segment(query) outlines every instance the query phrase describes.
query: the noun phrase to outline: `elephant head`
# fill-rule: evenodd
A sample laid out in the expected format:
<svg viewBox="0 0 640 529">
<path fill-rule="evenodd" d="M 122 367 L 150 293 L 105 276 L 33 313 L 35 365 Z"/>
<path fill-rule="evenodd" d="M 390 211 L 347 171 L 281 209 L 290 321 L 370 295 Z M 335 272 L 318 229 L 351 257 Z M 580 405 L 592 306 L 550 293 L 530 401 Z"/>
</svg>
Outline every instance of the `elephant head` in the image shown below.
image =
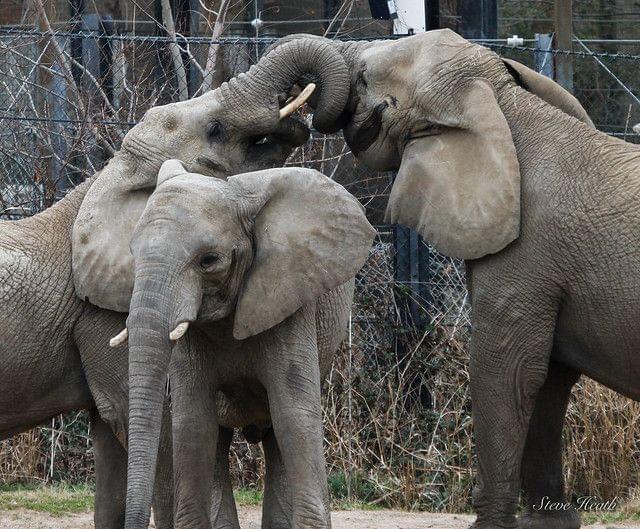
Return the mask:
<svg viewBox="0 0 640 529">
<path fill-rule="evenodd" d="M 281 166 L 294 147 L 301 145 L 308 139 L 309 131 L 305 124 L 289 115 L 309 96 L 315 85 L 314 101 L 320 111 L 313 124 L 320 130 L 330 130 L 346 103 L 349 91 L 348 72 L 344 60 L 331 45 L 321 41 L 307 42 L 302 40 L 285 44 L 266 56 L 261 63 L 215 90 L 188 101 L 151 108 L 139 124 L 132 128 L 124 138 L 121 149 L 96 178 L 83 201 L 72 232 L 74 282 L 78 296 L 104 308 L 124 312 L 128 311 L 133 269 L 129 246 L 132 231 L 155 185 L 159 168 L 166 159 L 180 158 L 188 169 L 208 176 L 222 178 L 236 173 Z M 294 101 L 285 105 L 289 91 L 295 80 L 306 76 L 315 82 Z M 120 277 L 129 275 L 129 280 L 121 282 Z M 113 288 L 116 283 L 125 290 Z"/>
<path fill-rule="evenodd" d="M 181 338 L 192 323 L 232 318 L 234 338 L 241 340 L 259 334 L 277 325 L 304 305 L 314 302 L 319 296 L 352 279 L 365 261 L 375 232 L 367 221 L 361 204 L 341 186 L 316 171 L 298 168 L 273 169 L 234 176 L 225 181 L 190 173 L 178 160 L 168 160 L 160 169 L 157 187 L 150 197 L 133 232 L 131 248 L 135 263 L 132 279 L 132 292 L 127 329 L 129 345 L 129 457 L 127 527 L 147 527 L 160 431 L 165 382 L 173 343 Z M 111 281 L 129 281 L 123 276 Z"/>
<path fill-rule="evenodd" d="M 346 141 L 357 158 L 374 170 L 398 170 L 386 213 L 388 219 L 417 229 L 439 250 L 454 257 L 477 258 L 499 251 L 518 237 L 520 216 L 520 176 L 518 159 L 512 138 L 512 130 L 501 109 L 500 96 L 508 97 L 510 87 L 522 86 L 548 103 L 591 125 L 589 117 L 574 97 L 551 80 L 514 61 L 503 59 L 484 47 L 471 43 L 449 30 L 437 30 L 393 41 L 357 42 L 334 42 L 333 46 L 340 52 L 351 72 L 350 97 L 338 121 L 342 125 Z M 291 35 L 274 44 L 275 49 L 296 40 L 323 41 L 319 36 Z"/>
</svg>

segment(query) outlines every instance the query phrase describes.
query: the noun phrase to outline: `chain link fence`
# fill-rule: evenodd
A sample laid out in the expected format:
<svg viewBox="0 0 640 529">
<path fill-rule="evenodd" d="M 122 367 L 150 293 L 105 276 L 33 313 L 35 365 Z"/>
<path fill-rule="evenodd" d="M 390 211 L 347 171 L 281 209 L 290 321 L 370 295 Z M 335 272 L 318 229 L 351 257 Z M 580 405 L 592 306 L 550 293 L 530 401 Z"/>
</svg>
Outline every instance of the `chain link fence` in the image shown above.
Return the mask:
<svg viewBox="0 0 640 529">
<path fill-rule="evenodd" d="M 369 171 L 355 160 L 340 135 L 314 135 L 311 141 L 294 152 L 287 163 L 316 168 L 342 184 L 365 204 L 368 217 L 378 228 L 378 235 L 364 269 L 359 273 L 349 335 L 331 371 L 324 397 L 326 439 L 331 491 L 337 500 L 360 500 L 393 507 L 457 510 L 469 508 L 473 461 L 467 359 L 470 318 L 463 263 L 439 254 L 408 229 L 383 225 L 383 213 L 394 175 Z M 37 213 L 65 195 L 66 191 L 99 169 L 118 147 L 125 133 L 152 106 L 195 96 L 253 65 L 272 39 L 137 36 L 114 33 L 103 19 L 90 19 L 82 32 L 51 32 L 28 28 L 0 27 L 0 218 L 17 219 Z M 575 72 L 575 93 L 600 129 L 624 140 L 640 143 L 640 136 L 631 128 L 640 121 L 640 41 L 618 44 L 581 41 L 572 55 Z M 57 418 L 50 427 L 0 443 L 0 480 L 88 480 L 87 420 Z M 588 447 L 584 444 L 585 416 L 628 425 L 640 424 L 638 407 L 616 406 L 615 397 L 608 397 L 614 410 L 575 408 L 567 446 L 569 482 L 576 493 L 624 495 L 638 483 L 639 464 L 630 464 L 623 471 L 615 462 L 629 446 L 637 448 L 637 427 L 620 429 L 621 440 L 614 449 L 600 447 L 601 460 L 594 470 L 591 462 L 579 459 Z M 263 465 L 259 448 L 240 442 L 235 445 L 232 461 L 237 485 L 259 487 Z M 535 67 L 554 60 L 555 53 L 528 41 L 521 49 L 486 40 L 498 53 Z M 617 475 L 606 486 L 594 477 L 598 472 Z M 581 397 L 601 391 L 585 385 Z M 60 463 L 69 458 L 80 464 Z"/>
</svg>

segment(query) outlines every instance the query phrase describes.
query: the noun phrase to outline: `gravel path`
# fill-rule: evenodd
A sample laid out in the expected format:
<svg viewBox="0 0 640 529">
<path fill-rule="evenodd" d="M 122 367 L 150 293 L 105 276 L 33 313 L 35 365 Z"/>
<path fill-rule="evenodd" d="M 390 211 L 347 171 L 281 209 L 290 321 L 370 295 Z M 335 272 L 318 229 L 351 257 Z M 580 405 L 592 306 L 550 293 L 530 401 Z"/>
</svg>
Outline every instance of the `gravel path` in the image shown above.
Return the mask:
<svg viewBox="0 0 640 529">
<path fill-rule="evenodd" d="M 467 529 L 473 519 L 473 516 L 421 513 L 410 513 L 390 511 L 337 511 L 332 513 L 332 521 L 333 529 Z M 61 517 L 54 517 L 48 514 L 31 511 L 16 510 L 14 511 L 0 511 L 0 528 L 5 529 L 93 529 L 92 514 L 69 515 Z M 260 529 L 260 510 L 256 507 L 241 507 L 239 513 L 242 529 Z M 640 524 L 616 524 L 612 525 L 593 525 L 583 529 L 640 529 Z"/>
</svg>

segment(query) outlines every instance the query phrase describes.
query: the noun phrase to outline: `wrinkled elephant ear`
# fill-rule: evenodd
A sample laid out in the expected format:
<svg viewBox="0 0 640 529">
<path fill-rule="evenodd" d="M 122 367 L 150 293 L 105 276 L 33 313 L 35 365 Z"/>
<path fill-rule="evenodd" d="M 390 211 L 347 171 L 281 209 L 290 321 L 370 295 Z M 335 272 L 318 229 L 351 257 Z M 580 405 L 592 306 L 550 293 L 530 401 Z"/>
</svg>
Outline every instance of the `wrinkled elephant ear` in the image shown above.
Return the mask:
<svg viewBox="0 0 640 529">
<path fill-rule="evenodd" d="M 496 100 L 492 86 L 485 80 L 477 78 L 466 78 L 450 103 L 454 106 L 435 118 L 438 124 L 433 134 L 411 140 L 404 149 L 400 168 L 391 192 L 386 215 L 388 220 L 416 229 L 441 252 L 454 257 L 472 259 L 499 251 L 518 237 L 520 218 L 520 175 L 518 161 L 509 126 Z"/>
<path fill-rule="evenodd" d="M 541 74 L 514 60 L 503 58 L 502 60 L 518 84 L 528 91 L 546 102 L 594 128 L 593 122 L 586 111 L 574 96 L 551 79 Z"/>
<path fill-rule="evenodd" d="M 240 188 L 239 195 L 253 197 L 255 255 L 239 296 L 235 315 L 234 332 L 235 339 L 243 339 L 262 332 L 278 324 L 305 304 L 315 301 L 319 296 L 352 279 L 365 262 L 376 230 L 367 222 L 362 205 L 341 186 L 317 171 L 299 168 L 267 170 L 230 177 L 229 183 Z"/>
<path fill-rule="evenodd" d="M 117 157 L 112 160 L 98 176 L 86 195 L 80 208 L 72 230 L 72 266 L 75 289 L 78 296 L 102 308 L 122 312 L 128 312 L 134 281 L 134 262 L 129 247 L 132 233 L 155 186 L 155 175 L 152 181 L 139 181 L 133 162 L 128 162 Z"/>
</svg>

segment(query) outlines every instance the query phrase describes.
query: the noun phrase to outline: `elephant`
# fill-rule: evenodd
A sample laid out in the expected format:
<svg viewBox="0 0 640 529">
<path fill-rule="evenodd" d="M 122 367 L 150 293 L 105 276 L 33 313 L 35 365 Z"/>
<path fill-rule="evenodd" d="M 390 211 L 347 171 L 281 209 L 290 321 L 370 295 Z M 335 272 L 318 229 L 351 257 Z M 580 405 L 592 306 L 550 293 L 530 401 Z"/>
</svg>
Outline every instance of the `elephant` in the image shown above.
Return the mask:
<svg viewBox="0 0 640 529">
<path fill-rule="evenodd" d="M 0 439 L 4 439 L 33 427 L 61 413 L 77 409 L 90 409 L 96 478 L 94 523 L 97 529 L 121 529 L 124 523 L 127 457 L 125 449 L 127 412 L 128 352 L 125 346 L 109 348 L 108 338 L 125 323 L 126 315 L 99 309 L 79 299 L 75 294 L 72 281 L 70 232 L 82 200 L 92 182 L 85 182 L 52 207 L 32 217 L 18 221 L 0 221 L 0 377 L 3 381 L 0 397 Z M 172 527 L 172 490 L 164 486 L 171 477 L 169 465 L 160 467 L 154 519 L 158 528 L 167 529 Z M 165 439 L 160 461 L 171 461 L 170 443 Z"/>
<path fill-rule="evenodd" d="M 598 132 L 576 99 L 551 80 L 514 61 L 509 60 L 448 30 L 437 30 L 392 41 L 360 42 L 331 42 L 351 71 L 348 102 L 331 128 L 342 127 L 345 140 L 358 159 L 372 169 L 397 171 L 387 206 L 387 220 L 414 228 L 441 252 L 465 260 L 472 310 L 472 336 L 470 348 L 470 382 L 478 465 L 473 501 L 477 517 L 474 528 L 577 529 L 581 523 L 577 510 L 539 511 L 542 498 L 564 503 L 561 445 L 563 422 L 572 386 L 583 374 L 631 398 L 640 400 L 640 332 L 636 324 L 640 316 L 640 248 L 636 235 L 640 230 L 640 148 Z M 293 41 L 327 41 L 319 37 L 292 35 L 273 45 L 272 52 Z M 527 505 L 519 520 L 516 515 L 521 488 Z M 297 83 L 309 82 L 313 76 L 303 76 Z"/>
<path fill-rule="evenodd" d="M 129 435 L 128 368 L 128 349 L 114 341 L 115 349 L 108 349 L 109 338 L 124 327 L 129 304 L 116 302 L 131 292 L 113 292 L 118 282 L 108 282 L 106 278 L 134 272 L 132 266 L 116 269 L 123 251 L 127 254 L 130 235 L 155 185 L 160 164 L 173 157 L 181 158 L 189 168 L 218 179 L 236 173 L 281 165 L 295 147 L 305 142 L 310 132 L 303 122 L 291 115 L 307 95 L 286 104 L 289 80 L 303 73 L 313 73 L 318 85 L 313 100 L 327 112 L 313 121 L 316 128 L 327 130 L 326 116 L 333 116 L 346 100 L 348 71 L 336 52 L 318 66 L 317 56 L 329 47 L 324 43 L 287 45 L 272 58 L 285 59 L 286 69 L 256 67 L 220 87 L 191 100 L 152 108 L 125 136 L 121 148 L 100 172 L 43 213 L 20 221 L 0 221 L 0 378 L 7 382 L 0 393 L 0 436 L 4 439 L 68 410 L 82 408 L 92 409 L 96 455 L 97 485 L 95 524 L 98 529 L 122 529 L 127 488 L 134 497 L 146 478 L 126 473 L 132 459 L 121 449 L 128 439 L 129 446 L 138 446 L 136 425 L 141 410 L 133 410 L 134 433 Z M 172 527 L 171 453 L 157 477 L 160 498 L 155 510 L 157 527 Z M 105 262 L 95 257 L 102 247 L 109 257 Z M 327 88 L 335 82 L 337 90 Z"/>
<path fill-rule="evenodd" d="M 356 274 L 366 260 L 375 232 L 365 217 L 363 206 L 341 186 L 315 170 L 297 168 L 277 168 L 216 179 L 188 172 L 179 160 L 168 160 L 161 166 L 156 185 L 132 234 L 130 245 L 134 261 L 133 284 L 126 334 L 130 353 L 130 410 L 144 410 L 140 427 L 156 437 L 147 445 L 129 445 L 130 456 L 147 478 L 146 487 L 152 488 L 165 381 L 169 377 L 175 480 L 176 528 L 239 528 L 228 470 L 228 452 L 232 428 L 243 428 L 264 444 L 268 472 L 263 513 L 263 528 L 330 529 L 329 503 L 324 459 L 320 386 L 347 328 Z M 126 528 L 148 526 L 148 505 L 134 526 L 128 518 Z M 129 277 L 112 275 L 104 279 L 111 283 L 130 281 Z M 131 285 L 113 285 L 125 292 Z M 129 436 L 136 424 L 131 415 Z"/>
</svg>

